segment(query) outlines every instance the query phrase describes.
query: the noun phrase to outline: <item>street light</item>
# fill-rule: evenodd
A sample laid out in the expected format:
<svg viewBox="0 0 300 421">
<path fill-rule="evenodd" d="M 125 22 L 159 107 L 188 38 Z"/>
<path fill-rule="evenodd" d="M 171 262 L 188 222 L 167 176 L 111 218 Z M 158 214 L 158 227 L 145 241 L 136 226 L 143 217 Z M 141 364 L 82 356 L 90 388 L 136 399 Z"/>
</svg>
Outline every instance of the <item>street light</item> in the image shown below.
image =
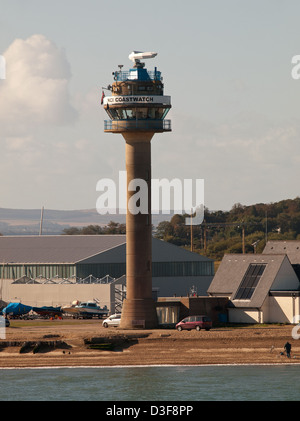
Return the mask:
<svg viewBox="0 0 300 421">
<path fill-rule="evenodd" d="M 261 241 L 259 240 L 255 241 L 255 242 L 251 244 L 254 248 L 254 255 L 256 252 L 256 248 L 257 244 Z"/>
</svg>

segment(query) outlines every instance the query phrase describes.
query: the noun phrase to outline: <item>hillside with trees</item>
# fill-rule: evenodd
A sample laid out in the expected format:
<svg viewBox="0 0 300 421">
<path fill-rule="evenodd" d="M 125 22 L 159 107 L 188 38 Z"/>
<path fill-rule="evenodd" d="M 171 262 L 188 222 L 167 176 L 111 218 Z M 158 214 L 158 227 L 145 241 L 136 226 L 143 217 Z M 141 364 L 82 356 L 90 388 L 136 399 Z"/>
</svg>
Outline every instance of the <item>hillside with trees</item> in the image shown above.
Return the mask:
<svg viewBox="0 0 300 421">
<path fill-rule="evenodd" d="M 204 221 L 201 225 L 193 226 L 193 251 L 220 261 L 225 253 L 261 253 L 265 246 L 267 240 L 300 240 L 300 197 L 294 199 L 283 200 L 279 202 L 267 204 L 260 203 L 255 205 L 245 206 L 239 203 L 234 205 L 230 211 L 211 211 L 205 209 Z M 158 224 L 155 234 L 156 237 L 180 246 L 191 249 L 191 227 L 185 224 L 185 215 L 174 215 L 170 221 L 164 221 Z"/>
</svg>

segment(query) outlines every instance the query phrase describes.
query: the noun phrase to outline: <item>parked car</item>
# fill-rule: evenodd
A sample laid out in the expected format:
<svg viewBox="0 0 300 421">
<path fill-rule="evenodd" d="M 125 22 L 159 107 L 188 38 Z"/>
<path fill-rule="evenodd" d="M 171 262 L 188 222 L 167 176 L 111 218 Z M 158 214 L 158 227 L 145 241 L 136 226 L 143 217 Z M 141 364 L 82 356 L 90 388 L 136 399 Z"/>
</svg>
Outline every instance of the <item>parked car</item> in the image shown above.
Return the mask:
<svg viewBox="0 0 300 421">
<path fill-rule="evenodd" d="M 197 315 L 195 316 L 190 316 L 185 318 L 178 323 L 176 324 L 176 328 L 178 331 L 195 329 L 199 332 L 202 328 L 208 331 L 212 328 L 212 321 L 208 316 L 204 315 Z"/>
<path fill-rule="evenodd" d="M 120 325 L 121 318 L 121 314 L 114 314 L 110 316 L 103 321 L 102 326 L 106 328 L 110 326 L 112 326 L 116 327 Z"/>
</svg>

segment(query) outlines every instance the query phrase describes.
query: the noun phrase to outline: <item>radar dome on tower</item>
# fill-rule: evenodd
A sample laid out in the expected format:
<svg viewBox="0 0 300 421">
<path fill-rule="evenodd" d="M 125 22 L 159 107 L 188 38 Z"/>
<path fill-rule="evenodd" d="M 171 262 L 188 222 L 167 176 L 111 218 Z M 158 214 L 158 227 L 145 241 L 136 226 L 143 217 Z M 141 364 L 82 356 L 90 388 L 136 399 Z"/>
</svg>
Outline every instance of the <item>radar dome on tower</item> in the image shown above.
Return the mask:
<svg viewBox="0 0 300 421">
<path fill-rule="evenodd" d="M 153 58 L 158 54 L 154 52 L 147 52 L 133 51 L 128 57 L 129 59 L 135 63 L 135 65 L 136 65 L 140 63 L 140 60 Z"/>
</svg>

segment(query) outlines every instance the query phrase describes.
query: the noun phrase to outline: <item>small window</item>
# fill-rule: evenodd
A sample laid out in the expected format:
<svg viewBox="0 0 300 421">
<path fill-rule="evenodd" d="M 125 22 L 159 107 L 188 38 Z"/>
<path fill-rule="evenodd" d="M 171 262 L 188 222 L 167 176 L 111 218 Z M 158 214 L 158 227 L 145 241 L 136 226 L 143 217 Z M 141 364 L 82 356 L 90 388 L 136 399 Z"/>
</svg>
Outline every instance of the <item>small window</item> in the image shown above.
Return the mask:
<svg viewBox="0 0 300 421">
<path fill-rule="evenodd" d="M 125 111 L 127 119 L 133 119 L 133 110 L 131 109 L 125 109 Z"/>
</svg>

